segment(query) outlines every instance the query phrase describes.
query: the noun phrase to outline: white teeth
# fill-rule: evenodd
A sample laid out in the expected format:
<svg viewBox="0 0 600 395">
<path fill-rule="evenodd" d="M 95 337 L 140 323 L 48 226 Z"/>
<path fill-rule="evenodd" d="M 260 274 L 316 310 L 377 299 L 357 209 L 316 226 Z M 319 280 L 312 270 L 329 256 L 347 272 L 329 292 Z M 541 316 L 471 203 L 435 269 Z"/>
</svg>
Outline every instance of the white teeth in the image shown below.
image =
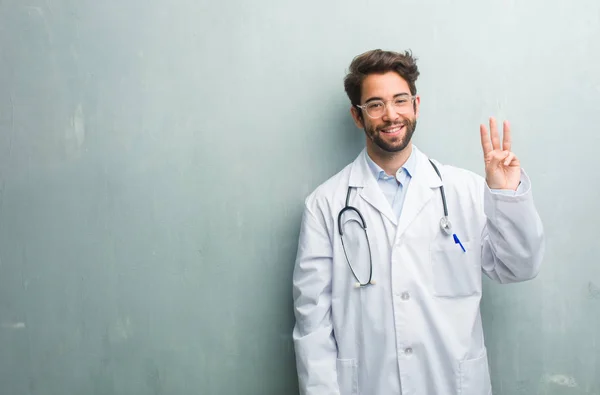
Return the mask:
<svg viewBox="0 0 600 395">
<path fill-rule="evenodd" d="M 394 133 L 400 130 L 401 130 L 402 126 L 398 126 L 400 127 L 394 127 L 396 128 L 385 130 L 384 128 L 383 132 L 388 133 Z"/>
</svg>

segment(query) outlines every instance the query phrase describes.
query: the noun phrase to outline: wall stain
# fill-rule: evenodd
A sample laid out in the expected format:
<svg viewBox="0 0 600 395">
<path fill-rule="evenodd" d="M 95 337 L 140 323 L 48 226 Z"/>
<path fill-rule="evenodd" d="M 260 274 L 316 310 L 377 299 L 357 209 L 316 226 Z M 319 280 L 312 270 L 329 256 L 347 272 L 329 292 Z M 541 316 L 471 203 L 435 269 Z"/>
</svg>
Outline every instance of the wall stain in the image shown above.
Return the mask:
<svg viewBox="0 0 600 395">
<path fill-rule="evenodd" d="M 591 282 L 592 281 L 588 282 L 588 290 L 587 295 L 589 299 L 600 299 L 600 287 Z"/>
</svg>

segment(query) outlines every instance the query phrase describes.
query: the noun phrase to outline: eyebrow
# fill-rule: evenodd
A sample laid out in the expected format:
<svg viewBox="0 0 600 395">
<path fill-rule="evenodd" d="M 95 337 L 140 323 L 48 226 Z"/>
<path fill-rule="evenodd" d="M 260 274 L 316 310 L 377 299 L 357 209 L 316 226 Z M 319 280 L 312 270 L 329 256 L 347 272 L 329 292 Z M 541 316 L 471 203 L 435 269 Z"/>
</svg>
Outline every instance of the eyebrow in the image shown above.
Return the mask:
<svg viewBox="0 0 600 395">
<path fill-rule="evenodd" d="M 372 101 L 379 100 L 383 101 L 384 99 L 380 97 L 372 97 L 365 101 L 365 104 L 370 102 Z M 403 92 L 405 93 L 399 93 L 393 96 L 394 99 L 403 96 L 411 96 L 409 95 L 411 94 Z"/>
</svg>

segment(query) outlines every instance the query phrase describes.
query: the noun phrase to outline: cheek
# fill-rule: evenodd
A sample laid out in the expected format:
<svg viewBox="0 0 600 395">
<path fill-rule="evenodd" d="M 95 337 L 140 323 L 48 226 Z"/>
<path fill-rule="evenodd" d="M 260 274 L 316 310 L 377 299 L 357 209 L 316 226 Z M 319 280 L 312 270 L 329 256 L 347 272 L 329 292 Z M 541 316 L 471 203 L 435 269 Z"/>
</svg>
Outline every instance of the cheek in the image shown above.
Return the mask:
<svg viewBox="0 0 600 395">
<path fill-rule="evenodd" d="M 376 131 L 378 125 L 377 122 L 374 122 L 370 120 L 366 120 L 364 121 L 365 129 L 368 131 L 372 132 Z"/>
</svg>

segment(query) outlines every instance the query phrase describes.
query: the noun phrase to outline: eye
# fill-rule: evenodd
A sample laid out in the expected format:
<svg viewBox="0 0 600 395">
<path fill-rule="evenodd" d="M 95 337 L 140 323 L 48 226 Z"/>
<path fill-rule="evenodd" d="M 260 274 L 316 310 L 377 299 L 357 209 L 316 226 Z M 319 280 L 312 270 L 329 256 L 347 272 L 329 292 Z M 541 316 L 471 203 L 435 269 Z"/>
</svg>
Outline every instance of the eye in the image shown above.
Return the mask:
<svg viewBox="0 0 600 395">
<path fill-rule="evenodd" d="M 403 105 L 407 103 L 408 103 L 409 100 L 406 98 L 397 98 L 394 103 L 397 105 Z"/>
<path fill-rule="evenodd" d="M 378 109 L 383 108 L 383 103 L 381 102 L 372 102 L 367 105 L 369 109 L 377 110 Z"/>
</svg>

